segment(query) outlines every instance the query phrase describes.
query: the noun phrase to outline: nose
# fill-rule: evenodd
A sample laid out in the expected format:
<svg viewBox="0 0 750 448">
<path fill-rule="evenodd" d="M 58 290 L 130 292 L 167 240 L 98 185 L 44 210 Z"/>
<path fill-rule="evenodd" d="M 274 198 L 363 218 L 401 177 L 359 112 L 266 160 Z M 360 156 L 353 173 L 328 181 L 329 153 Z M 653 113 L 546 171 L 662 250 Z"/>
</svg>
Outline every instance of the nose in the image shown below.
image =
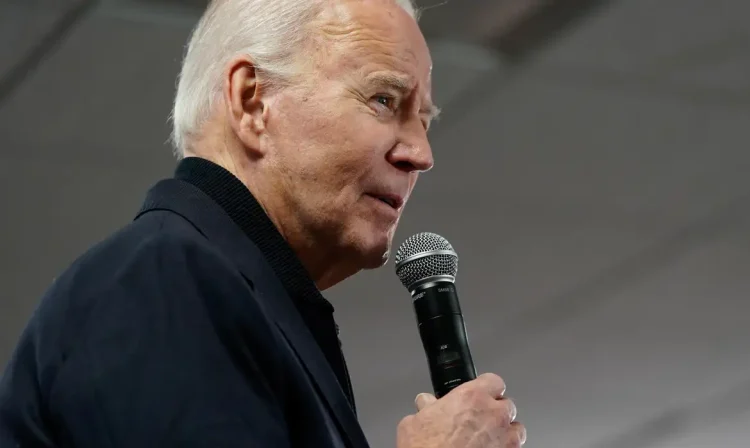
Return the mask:
<svg viewBox="0 0 750 448">
<path fill-rule="evenodd" d="M 426 131 L 419 120 L 416 125 L 412 124 L 403 128 L 397 144 L 388 154 L 388 162 L 399 169 L 406 172 L 422 172 L 429 171 L 434 165 L 434 161 L 431 147 Z"/>
</svg>

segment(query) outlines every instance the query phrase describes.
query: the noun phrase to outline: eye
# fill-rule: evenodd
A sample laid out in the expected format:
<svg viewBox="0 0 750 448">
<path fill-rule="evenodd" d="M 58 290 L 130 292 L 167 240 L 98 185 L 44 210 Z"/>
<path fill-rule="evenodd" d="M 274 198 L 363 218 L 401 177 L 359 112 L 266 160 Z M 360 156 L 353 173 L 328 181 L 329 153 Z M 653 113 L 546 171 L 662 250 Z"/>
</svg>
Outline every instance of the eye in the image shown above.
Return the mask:
<svg viewBox="0 0 750 448">
<path fill-rule="evenodd" d="M 397 107 L 396 100 L 393 96 L 385 94 L 378 94 L 373 97 L 373 99 L 378 105 L 387 109 L 391 111 L 395 110 Z"/>
</svg>

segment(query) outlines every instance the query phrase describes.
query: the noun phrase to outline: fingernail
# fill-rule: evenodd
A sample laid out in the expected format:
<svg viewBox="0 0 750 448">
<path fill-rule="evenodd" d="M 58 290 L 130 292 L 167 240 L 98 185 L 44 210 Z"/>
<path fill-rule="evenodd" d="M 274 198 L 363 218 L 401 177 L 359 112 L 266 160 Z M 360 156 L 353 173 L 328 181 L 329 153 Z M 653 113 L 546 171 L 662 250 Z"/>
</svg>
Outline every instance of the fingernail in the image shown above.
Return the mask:
<svg viewBox="0 0 750 448">
<path fill-rule="evenodd" d="M 509 399 L 509 402 L 511 406 L 510 413 L 511 422 L 516 420 L 518 411 L 515 403 L 513 400 Z"/>
<path fill-rule="evenodd" d="M 415 399 L 415 405 L 418 411 L 422 411 L 420 410 L 428 405 L 436 399 L 431 394 L 425 393 L 420 393 Z"/>
</svg>

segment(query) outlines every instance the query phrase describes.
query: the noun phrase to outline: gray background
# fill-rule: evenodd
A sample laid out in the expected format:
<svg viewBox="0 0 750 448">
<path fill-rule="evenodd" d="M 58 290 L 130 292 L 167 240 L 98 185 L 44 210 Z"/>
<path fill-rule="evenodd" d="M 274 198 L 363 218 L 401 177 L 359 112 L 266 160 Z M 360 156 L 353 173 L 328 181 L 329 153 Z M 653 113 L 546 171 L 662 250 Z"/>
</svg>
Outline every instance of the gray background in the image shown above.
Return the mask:
<svg viewBox="0 0 750 448">
<path fill-rule="evenodd" d="M 395 242 L 417 231 L 434 231 L 451 240 L 461 256 L 458 285 L 478 369 L 502 374 L 529 430 L 528 446 L 567 448 L 750 447 L 750 156 L 747 133 L 750 117 L 750 3 L 742 0 L 626 0 L 602 2 L 587 10 L 585 1 L 566 2 L 577 18 L 552 32 L 560 10 L 514 34 L 512 25 L 527 20 L 536 1 L 455 0 L 425 13 L 424 28 L 434 52 L 436 97 L 447 111 L 432 136 L 437 166 L 420 181 Z M 96 2 L 48 0 L 3 0 L 0 9 L 0 360 L 4 364 L 38 299 L 56 275 L 82 251 L 131 219 L 149 185 L 172 170 L 167 120 L 183 45 L 200 11 L 196 1 L 117 0 Z M 415 394 L 431 389 L 409 298 L 389 266 L 357 276 L 327 294 L 336 307 L 364 426 L 374 447 L 394 446 L 395 425 L 411 408 Z"/>
</svg>

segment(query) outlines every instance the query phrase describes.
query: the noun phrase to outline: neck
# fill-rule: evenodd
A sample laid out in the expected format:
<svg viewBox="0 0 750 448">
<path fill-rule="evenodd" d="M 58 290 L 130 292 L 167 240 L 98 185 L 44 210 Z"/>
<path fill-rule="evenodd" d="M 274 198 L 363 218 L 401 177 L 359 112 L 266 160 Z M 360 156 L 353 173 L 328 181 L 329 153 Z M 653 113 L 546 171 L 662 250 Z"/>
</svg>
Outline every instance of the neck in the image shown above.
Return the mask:
<svg viewBox="0 0 750 448">
<path fill-rule="evenodd" d="M 250 175 L 245 178 L 238 176 L 251 192 L 287 243 L 293 250 L 320 291 L 330 288 L 356 273 L 359 269 L 351 269 L 357 264 L 342 262 L 348 258 L 335 249 L 336 245 L 333 241 L 329 241 L 306 226 L 300 215 L 296 211 L 297 207 L 284 200 L 283 187 L 276 187 L 271 183 L 264 183 L 259 173 L 255 173 L 259 175 Z"/>
<path fill-rule="evenodd" d="M 248 189 L 298 258 L 320 291 L 330 288 L 356 273 L 360 270 L 352 267 L 357 263 L 342 263 L 341 254 L 331 249 L 332 244 L 328 244 L 315 236 L 314 233 L 305 228 L 298 215 L 293 212 L 295 208 L 284 201 L 283 189 L 265 181 L 263 174 L 265 170 L 259 169 L 257 161 L 252 161 L 242 155 L 243 151 L 231 151 L 225 141 L 223 145 L 214 145 L 203 144 L 190 151 L 185 153 L 185 157 L 199 157 L 210 161 L 224 168 L 240 180 Z M 204 150 L 210 148 L 215 150 Z"/>
</svg>

